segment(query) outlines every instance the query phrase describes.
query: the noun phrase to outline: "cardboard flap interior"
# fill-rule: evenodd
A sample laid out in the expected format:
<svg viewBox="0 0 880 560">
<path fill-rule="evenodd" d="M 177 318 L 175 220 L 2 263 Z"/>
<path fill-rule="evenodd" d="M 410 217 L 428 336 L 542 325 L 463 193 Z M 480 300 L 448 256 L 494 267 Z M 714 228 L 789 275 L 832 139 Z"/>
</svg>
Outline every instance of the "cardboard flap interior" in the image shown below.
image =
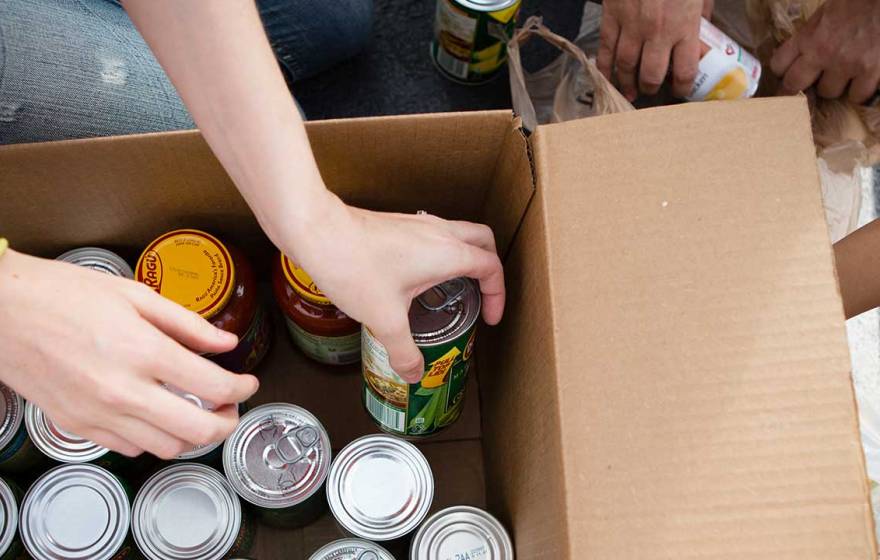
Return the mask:
<svg viewBox="0 0 880 560">
<path fill-rule="evenodd" d="M 543 207 L 558 405 L 570 558 L 854 558 L 876 559 L 867 483 L 859 439 L 842 311 L 823 212 L 807 107 L 802 97 L 689 104 L 540 127 L 534 143 L 539 198 Z"/>
</svg>

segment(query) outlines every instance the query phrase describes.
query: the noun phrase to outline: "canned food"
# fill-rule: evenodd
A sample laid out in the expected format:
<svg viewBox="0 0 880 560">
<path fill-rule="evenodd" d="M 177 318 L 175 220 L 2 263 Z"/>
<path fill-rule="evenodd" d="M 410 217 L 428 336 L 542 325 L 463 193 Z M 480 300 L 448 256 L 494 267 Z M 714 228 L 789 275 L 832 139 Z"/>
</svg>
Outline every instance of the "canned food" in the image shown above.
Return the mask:
<svg viewBox="0 0 880 560">
<path fill-rule="evenodd" d="M 458 278 L 439 285 L 418 296 L 412 303 L 409 313 L 410 328 L 416 344 L 424 354 L 425 374 L 419 383 L 409 384 L 398 376 L 391 368 L 386 350 L 367 328 L 363 328 L 362 356 L 364 381 L 364 401 L 366 409 L 380 428 L 393 434 L 416 438 L 432 435 L 456 421 L 462 411 L 468 371 L 476 332 L 476 321 L 480 313 L 481 300 L 479 288 L 472 279 Z"/>
<path fill-rule="evenodd" d="M 56 467 L 43 474 L 30 488 L 24 498 L 20 514 L 20 534 L 27 552 L 36 560 L 119 560 L 133 556 L 133 546 L 129 537 L 130 515 L 129 496 L 121 481 L 105 469 L 89 464 L 69 464 Z"/>
<path fill-rule="evenodd" d="M 56 260 L 78 265 L 111 275 L 131 279 L 134 277 L 133 271 L 126 261 L 115 253 L 108 250 L 94 247 L 84 247 L 69 251 L 56 258 Z"/>
<path fill-rule="evenodd" d="M 18 533 L 19 517 L 19 506 L 22 497 L 20 489 L 15 484 L 0 478 L 0 560 L 17 560 L 22 558 L 24 549 Z"/>
<path fill-rule="evenodd" d="M 505 528 L 495 517 L 480 509 L 469 506 L 453 506 L 440 511 L 429 517 L 412 539 L 410 551 L 410 560 L 454 560 L 466 558 L 475 559 L 513 560 L 514 554 L 512 542 Z"/>
<path fill-rule="evenodd" d="M 443 75 L 457 82 L 467 84 L 479 84 L 494 78 L 507 60 L 507 42 L 513 35 L 521 0 L 437 0 L 434 31 L 434 39 L 431 44 L 432 59 Z"/>
<path fill-rule="evenodd" d="M 237 347 L 229 352 L 204 356 L 231 371 L 238 372 L 251 372 L 267 353 L 271 338 L 271 327 L 257 293 L 257 281 L 249 260 L 234 247 L 225 245 L 217 238 L 199 230 L 183 229 L 170 232 L 156 239 L 144 250 L 135 269 L 135 278 L 171 300 L 209 320 L 216 327 L 236 334 L 240 338 Z"/>
<path fill-rule="evenodd" d="M 347 538 L 334 541 L 322 547 L 310 556 L 309 560 L 394 560 L 394 556 L 382 547 L 374 543 L 365 540 L 354 538 Z"/>
<path fill-rule="evenodd" d="M 200 464 L 178 464 L 164 468 L 147 480 L 135 498 L 132 514 L 132 533 L 138 548 L 149 560 L 219 560 L 232 555 L 248 553 L 253 544 L 255 527 L 243 513 L 239 499 L 227 480 L 216 470 Z"/>
<path fill-rule="evenodd" d="M 223 466 L 228 480 L 241 498 L 257 507 L 262 519 L 268 524 L 287 527 L 301 526 L 317 518 L 323 512 L 325 504 L 322 490 L 330 469 L 331 449 L 328 433 L 316 417 L 301 407 L 283 402 L 256 407 L 242 417 L 237 428 L 228 438 L 223 450 Z"/>
<path fill-rule="evenodd" d="M 222 441 L 203 445 L 198 445 L 176 457 L 177 460 L 188 461 L 196 461 L 205 464 L 219 464 L 222 456 Z M 195 395 L 166 384 L 165 388 L 171 392 L 190 402 L 203 410 L 212 411 L 216 408 L 214 404 Z"/>
<path fill-rule="evenodd" d="M 284 314 L 289 332 L 294 343 L 309 357 L 319 362 L 332 365 L 355 364 L 360 358 L 360 347 L 361 341 L 360 324 L 349 317 L 335 306 L 320 290 L 304 270 L 281 253 L 274 266 L 273 287 L 275 297 Z"/>
<path fill-rule="evenodd" d="M 702 57 L 699 63 L 697 75 L 690 93 L 686 98 L 690 101 L 717 100 L 751 98 L 758 89 L 762 70 L 761 63 L 751 54 L 730 37 L 703 18 L 701 23 L 699 36 L 702 44 Z"/>
<path fill-rule="evenodd" d="M 374 541 L 391 541 L 409 534 L 423 521 L 429 510 L 433 499 L 434 481 L 430 466 L 423 454 L 412 443 L 387 435 L 368 435 L 355 440 L 340 451 L 331 469 L 327 485 L 327 499 L 334 518 L 345 531 L 355 536 Z"/>
<path fill-rule="evenodd" d="M 0 384 L 0 470 L 7 472 L 23 472 L 37 465 L 46 458 L 36 449 L 28 435 L 24 420 L 25 412 L 25 403 L 21 396 L 5 385 Z"/>
<path fill-rule="evenodd" d="M 66 431 L 57 426 L 39 407 L 28 401 L 25 406 L 25 424 L 31 439 L 39 450 L 49 458 L 62 463 L 82 463 L 95 461 L 110 453 L 109 449 L 103 447 L 91 441 Z"/>
</svg>

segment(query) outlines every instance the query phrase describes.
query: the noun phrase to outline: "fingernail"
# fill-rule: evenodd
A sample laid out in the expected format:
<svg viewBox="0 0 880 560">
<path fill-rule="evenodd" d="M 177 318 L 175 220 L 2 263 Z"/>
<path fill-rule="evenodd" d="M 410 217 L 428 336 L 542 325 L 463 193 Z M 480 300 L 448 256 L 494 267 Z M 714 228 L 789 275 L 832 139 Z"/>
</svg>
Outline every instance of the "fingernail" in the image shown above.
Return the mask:
<svg viewBox="0 0 880 560">
<path fill-rule="evenodd" d="M 237 344 L 238 338 L 236 334 L 217 328 L 215 328 L 218 338 L 224 339 L 230 341 L 230 342 L 235 341 Z"/>
</svg>

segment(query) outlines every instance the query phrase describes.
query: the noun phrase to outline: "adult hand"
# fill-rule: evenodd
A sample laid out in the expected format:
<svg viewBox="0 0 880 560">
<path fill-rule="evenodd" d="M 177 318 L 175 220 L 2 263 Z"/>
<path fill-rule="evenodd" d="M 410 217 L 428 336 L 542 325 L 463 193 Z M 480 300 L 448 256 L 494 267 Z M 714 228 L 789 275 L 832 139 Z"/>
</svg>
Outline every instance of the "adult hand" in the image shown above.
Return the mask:
<svg viewBox="0 0 880 560">
<path fill-rule="evenodd" d="M 674 96 L 683 97 L 689 93 L 695 79 L 701 54 L 701 44 L 699 39 L 700 17 L 710 17 L 714 0 L 606 0 L 603 5 L 603 13 L 600 32 L 600 46 L 597 59 L 598 68 L 610 80 L 615 69 L 621 91 L 628 100 L 634 101 L 639 91 L 644 94 L 655 94 L 665 80 L 671 59 Z"/>
<path fill-rule="evenodd" d="M 777 49 L 771 61 L 771 71 L 782 79 L 781 93 L 788 94 L 799 92 L 818 82 L 817 93 L 824 98 L 837 98 L 847 93 L 850 100 L 855 103 L 863 103 L 874 95 L 880 86 L 880 3 L 876 0 L 827 0 L 795 35 Z"/>
<path fill-rule="evenodd" d="M 231 374 L 191 351 L 220 352 L 231 350 L 237 343 L 236 336 L 216 329 L 205 320 L 166 299 L 141 284 L 68 264 L 32 257 L 10 250 L 0 258 L 0 379 L 44 410 L 52 419 L 67 430 L 126 455 L 134 456 L 145 450 L 167 460 L 194 446 L 222 440 L 235 428 L 237 420 L 236 404 L 250 397 L 259 386 L 254 376 Z M 224 406 L 214 413 L 204 411 L 162 387 L 165 382 Z"/>
<path fill-rule="evenodd" d="M 321 289 L 340 309 L 367 326 L 388 350 L 392 368 L 408 382 L 417 382 L 423 375 L 423 356 L 413 341 L 408 320 L 408 311 L 413 298 L 435 285 L 453 278 L 464 276 L 478 279 L 482 296 L 482 316 L 489 325 L 499 323 L 503 312 L 505 295 L 502 266 L 496 250 L 493 234 L 487 226 L 461 221 L 447 221 L 431 215 L 410 215 L 373 212 L 348 206 L 327 191 L 309 215 L 320 221 L 312 224 L 310 218 L 291 222 L 291 229 L 276 240 L 282 250 L 306 269 Z"/>
</svg>

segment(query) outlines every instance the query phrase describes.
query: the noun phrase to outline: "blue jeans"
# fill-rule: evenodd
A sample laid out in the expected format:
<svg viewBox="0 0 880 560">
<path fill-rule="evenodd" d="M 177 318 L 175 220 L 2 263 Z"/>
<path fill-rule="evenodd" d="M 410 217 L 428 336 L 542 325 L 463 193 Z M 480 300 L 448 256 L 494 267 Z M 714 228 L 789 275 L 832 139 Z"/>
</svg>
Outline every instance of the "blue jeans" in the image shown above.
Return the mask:
<svg viewBox="0 0 880 560">
<path fill-rule="evenodd" d="M 32 142 L 193 128 L 194 124 L 172 85 L 120 5 L 109 0 L 0 0 L 0 144 Z M 305 78 L 357 53 L 370 38 L 372 18 L 372 0 L 258 0 L 258 4 L 267 34 L 278 59 L 290 81 Z"/>
</svg>

